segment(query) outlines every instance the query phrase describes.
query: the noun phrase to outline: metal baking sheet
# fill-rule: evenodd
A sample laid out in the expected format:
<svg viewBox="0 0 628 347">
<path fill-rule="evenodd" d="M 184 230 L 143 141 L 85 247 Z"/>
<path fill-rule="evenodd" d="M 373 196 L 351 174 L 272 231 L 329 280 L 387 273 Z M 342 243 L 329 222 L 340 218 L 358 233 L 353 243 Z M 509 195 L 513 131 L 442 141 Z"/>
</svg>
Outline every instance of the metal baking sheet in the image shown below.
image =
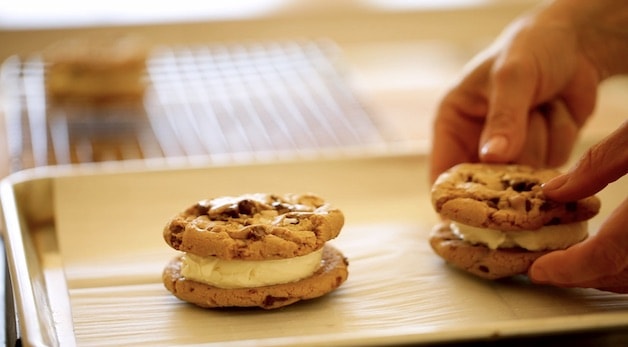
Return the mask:
<svg viewBox="0 0 628 347">
<path fill-rule="evenodd" d="M 23 345 L 95 345 L 106 346 L 133 345 L 242 345 L 269 346 L 308 345 L 368 345 L 446 342 L 621 327 L 628 327 L 628 296 L 587 289 L 564 289 L 533 285 L 525 277 L 491 282 L 477 279 L 450 268 L 431 252 L 426 238 L 437 218 L 430 207 L 426 157 L 402 154 L 398 156 L 335 158 L 244 165 L 167 167 L 156 164 L 151 168 L 115 165 L 86 165 L 21 171 L 3 180 L 0 190 L 7 252 L 15 292 Z M 161 282 L 161 270 L 175 253 L 162 239 L 162 228 L 168 218 L 199 199 L 220 195 L 259 192 L 318 192 L 346 212 L 346 225 L 338 238 L 332 241 L 349 259 L 350 278 L 342 287 L 326 296 L 273 311 L 256 309 L 206 310 L 181 302 L 167 292 Z M 625 198 L 611 193 L 602 196 L 603 202 Z M 595 228 L 609 211 L 605 209 L 591 224 Z"/>
</svg>

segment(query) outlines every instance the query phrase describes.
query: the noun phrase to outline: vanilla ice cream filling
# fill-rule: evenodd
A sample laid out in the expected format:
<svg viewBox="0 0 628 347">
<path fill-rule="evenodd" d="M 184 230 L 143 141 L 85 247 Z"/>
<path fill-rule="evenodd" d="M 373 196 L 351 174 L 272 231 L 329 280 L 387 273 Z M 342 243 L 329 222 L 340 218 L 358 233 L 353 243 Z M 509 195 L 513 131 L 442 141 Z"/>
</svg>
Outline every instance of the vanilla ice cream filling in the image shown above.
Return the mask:
<svg viewBox="0 0 628 347">
<path fill-rule="evenodd" d="M 302 256 L 284 259 L 268 260 L 224 260 L 213 257 L 202 257 L 187 253 L 182 258 L 181 274 L 188 279 L 221 288 L 244 288 L 257 287 L 294 282 L 310 276 L 320 268 L 322 259 L 323 248 Z"/>
<path fill-rule="evenodd" d="M 588 236 L 587 225 L 587 221 L 560 225 L 551 225 L 542 227 L 536 230 L 504 231 L 475 227 L 453 222 L 451 224 L 451 231 L 465 241 L 474 244 L 480 244 L 485 245 L 491 249 L 520 247 L 532 251 L 565 249 L 572 245 L 584 240 Z"/>
</svg>

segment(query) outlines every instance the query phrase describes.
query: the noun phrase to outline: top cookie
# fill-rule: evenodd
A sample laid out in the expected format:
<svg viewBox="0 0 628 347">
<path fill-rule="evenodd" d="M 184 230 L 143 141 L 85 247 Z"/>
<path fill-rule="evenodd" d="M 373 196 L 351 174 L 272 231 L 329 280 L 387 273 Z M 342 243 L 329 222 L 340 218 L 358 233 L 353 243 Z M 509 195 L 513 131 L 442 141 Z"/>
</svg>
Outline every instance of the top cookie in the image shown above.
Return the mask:
<svg viewBox="0 0 628 347">
<path fill-rule="evenodd" d="M 325 242 L 336 237 L 344 224 L 344 216 L 341 211 L 331 206 L 318 196 L 311 194 L 291 194 L 279 195 L 258 193 L 231 197 L 222 197 L 200 201 L 171 219 L 164 228 L 163 235 L 166 242 L 175 249 L 204 257 L 213 256 L 222 259 L 263 260 L 289 258 L 304 255 L 321 248 Z"/>
<path fill-rule="evenodd" d="M 464 163 L 453 167 L 439 176 L 432 189 L 432 202 L 436 211 L 446 218 L 471 226 L 507 231 L 526 230 L 535 230 L 547 225 L 565 224 L 587 220 L 598 213 L 600 206 L 600 200 L 594 196 L 571 202 L 558 202 L 547 199 L 542 192 L 541 185 L 559 174 L 558 170 L 544 169 L 534 169 L 530 167 L 518 165 L 476 164 Z"/>
</svg>

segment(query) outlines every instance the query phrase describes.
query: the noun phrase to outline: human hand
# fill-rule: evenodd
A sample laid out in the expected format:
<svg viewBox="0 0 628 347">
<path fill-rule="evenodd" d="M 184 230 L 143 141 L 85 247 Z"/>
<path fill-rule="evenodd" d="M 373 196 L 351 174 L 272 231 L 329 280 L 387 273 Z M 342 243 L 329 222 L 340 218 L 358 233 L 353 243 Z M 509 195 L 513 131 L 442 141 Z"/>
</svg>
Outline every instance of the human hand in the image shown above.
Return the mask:
<svg viewBox="0 0 628 347">
<path fill-rule="evenodd" d="M 433 182 L 439 174 L 454 165 L 463 162 L 509 162 L 540 166 L 555 167 L 565 163 L 576 140 L 578 131 L 594 109 L 598 84 L 607 77 L 628 72 L 628 28 L 628 7 L 625 0 L 582 1 L 556 0 L 545 5 L 513 22 L 491 46 L 470 62 L 462 77 L 440 102 L 435 121 L 430 176 Z"/>
<path fill-rule="evenodd" d="M 534 282 L 566 287 L 587 287 L 628 294 L 628 197 L 623 202 L 603 223 L 597 233 L 588 240 L 564 250 L 551 252 L 535 261 L 529 271 L 529 276 Z M 600 143 L 590 149 L 569 172 L 546 183 L 543 188 L 545 195 L 557 201 L 570 201 L 593 195 L 628 172 L 628 120 L 622 126 Z"/>
<path fill-rule="evenodd" d="M 529 165 L 554 167 L 565 163 L 576 140 L 578 131 L 592 112 L 595 104 L 597 86 L 601 79 L 600 73 L 587 57 L 579 44 L 578 29 L 569 22 L 564 22 L 542 12 L 524 17 L 511 25 L 495 43 L 471 62 L 463 77 L 441 102 L 434 125 L 434 137 L 431 161 L 431 176 L 432 180 L 449 167 L 462 162 L 512 162 Z"/>
<path fill-rule="evenodd" d="M 470 63 L 463 76 L 445 96 L 438 108 L 434 126 L 430 177 L 434 182 L 439 174 L 456 164 L 466 162 L 520 163 L 538 167 L 555 167 L 565 163 L 573 147 L 579 130 L 592 112 L 595 105 L 598 84 L 607 77 L 628 72 L 628 8 L 624 0 L 582 1 L 556 0 L 513 23 L 491 47 L 479 55 Z M 565 251 L 557 251 L 540 258 L 529 273 L 533 281 L 564 286 L 584 286 L 628 293 L 628 237 L 625 226 L 628 222 L 628 202 L 624 201 L 605 221 L 597 234 L 588 240 Z M 573 170 L 544 187 L 546 194 L 552 198 L 568 200 L 593 194 L 627 172 L 626 152 L 628 135 L 625 123 L 618 132 L 589 152 Z M 584 168 L 595 159 L 601 159 L 610 150 L 618 151 L 618 156 L 593 164 L 591 172 Z M 598 153 L 596 148 L 607 148 Z"/>
</svg>

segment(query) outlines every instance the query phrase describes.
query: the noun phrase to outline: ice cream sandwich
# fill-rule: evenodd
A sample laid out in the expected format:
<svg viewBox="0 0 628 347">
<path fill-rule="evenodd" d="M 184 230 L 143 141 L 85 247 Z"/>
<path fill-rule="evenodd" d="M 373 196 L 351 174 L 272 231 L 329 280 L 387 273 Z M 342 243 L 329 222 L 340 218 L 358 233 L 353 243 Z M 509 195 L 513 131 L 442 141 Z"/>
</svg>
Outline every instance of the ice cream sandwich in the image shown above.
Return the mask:
<svg viewBox="0 0 628 347">
<path fill-rule="evenodd" d="M 266 309 L 279 308 L 299 301 L 320 297 L 338 288 L 348 278 L 348 261 L 341 252 L 327 242 L 338 236 L 344 224 L 344 214 L 320 197 L 313 194 L 286 194 L 282 195 L 257 193 L 201 200 L 169 220 L 163 230 L 163 238 L 173 248 L 182 252 L 165 267 L 162 277 L 166 288 L 179 299 L 205 308 L 230 307 L 260 307 Z"/>
<path fill-rule="evenodd" d="M 595 195 L 577 201 L 561 202 L 548 199 L 542 192 L 541 185 L 561 173 L 552 169 L 537 169 L 520 165 L 474 164 L 465 163 L 453 167 L 439 176 L 432 187 L 431 198 L 434 209 L 442 218 L 443 222 L 435 227 L 430 237 L 430 243 L 434 252 L 455 267 L 486 279 L 497 279 L 526 273 L 531 265 L 538 257 L 555 250 L 565 249 L 588 238 L 588 220 L 599 212 L 600 201 Z"/>
</svg>

